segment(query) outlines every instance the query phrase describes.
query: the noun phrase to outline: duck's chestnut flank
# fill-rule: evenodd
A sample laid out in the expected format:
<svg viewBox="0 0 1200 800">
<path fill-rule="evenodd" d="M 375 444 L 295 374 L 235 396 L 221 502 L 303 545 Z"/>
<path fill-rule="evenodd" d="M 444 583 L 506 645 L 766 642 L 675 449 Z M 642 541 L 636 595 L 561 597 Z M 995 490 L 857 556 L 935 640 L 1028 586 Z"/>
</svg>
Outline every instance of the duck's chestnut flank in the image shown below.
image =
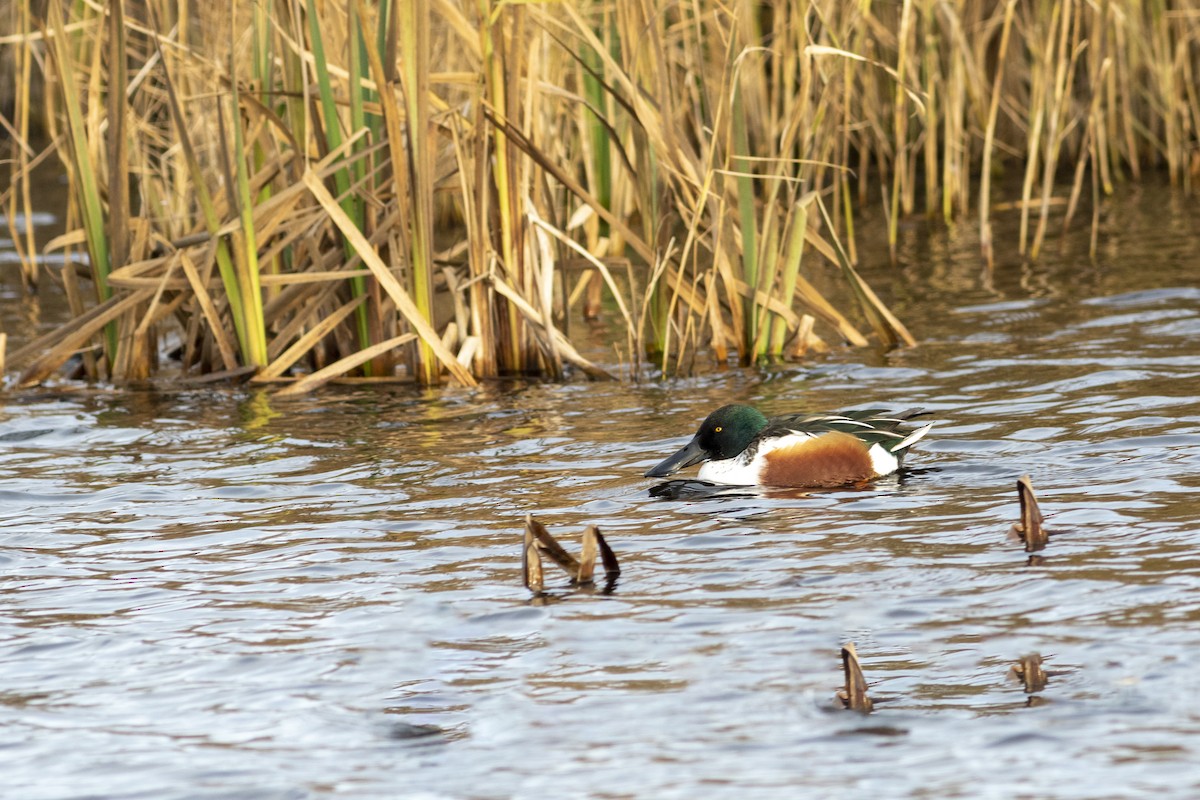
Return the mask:
<svg viewBox="0 0 1200 800">
<path fill-rule="evenodd" d="M 763 485 L 772 486 L 825 488 L 865 482 L 876 476 L 868 446 L 860 439 L 849 434 L 834 431 L 776 448 L 766 453 L 760 479 Z"/>
</svg>

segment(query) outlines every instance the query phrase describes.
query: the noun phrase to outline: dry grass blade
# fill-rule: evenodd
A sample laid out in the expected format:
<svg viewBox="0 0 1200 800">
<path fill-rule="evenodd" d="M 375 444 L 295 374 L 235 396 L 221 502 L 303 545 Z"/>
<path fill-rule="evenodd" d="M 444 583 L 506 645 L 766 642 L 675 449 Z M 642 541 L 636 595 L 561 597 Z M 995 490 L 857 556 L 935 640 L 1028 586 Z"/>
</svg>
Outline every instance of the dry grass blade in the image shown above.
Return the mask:
<svg viewBox="0 0 1200 800">
<path fill-rule="evenodd" d="M 113 271 L 109 276 L 109 285 L 115 288 L 156 288 L 162 286 L 167 289 L 178 290 L 187 286 L 186 280 L 181 278 L 172 278 L 164 284 L 164 272 L 171 272 L 178 257 L 172 256 L 128 264 Z"/>
<path fill-rule="evenodd" d="M 580 560 L 580 568 L 575 580 L 578 584 L 585 585 L 593 582 L 596 561 L 598 555 L 604 568 L 606 582 L 610 590 L 620 575 L 620 568 L 616 557 L 596 525 L 589 525 L 582 536 L 582 548 Z"/>
<path fill-rule="evenodd" d="M 430 347 L 439 360 L 458 381 L 466 386 L 476 386 L 476 380 L 443 345 L 438 335 L 421 314 L 414 303 L 364 235 L 353 223 L 326 188 L 316 173 L 309 169 L 304 175 L 302 180 L 372 273 L 420 338 Z"/>
<path fill-rule="evenodd" d="M 367 269 L 328 271 L 264 275 L 260 276 L 261 286 L 290 286 L 300 284 L 324 283 L 345 281 L 352 278 L 365 277 L 372 273 Z M 365 299 L 365 295 L 359 296 Z"/>
<path fill-rule="evenodd" d="M 579 561 L 579 569 L 575 577 L 576 584 L 588 584 L 592 583 L 598 552 L 597 538 L 598 528 L 594 525 L 589 525 L 582 536 L 582 546 Z"/>
<path fill-rule="evenodd" d="M 531 514 L 527 514 L 525 523 L 526 531 L 526 536 L 532 536 L 538 549 L 545 553 L 573 578 L 580 573 L 580 563 L 562 547 L 548 531 L 543 524 L 533 518 Z"/>
<path fill-rule="evenodd" d="M 328 316 L 322 318 L 308 331 L 259 373 L 256 380 L 268 380 L 277 378 L 337 327 L 347 317 L 366 301 L 365 294 L 350 300 Z M 299 320 L 308 315 L 298 315 Z"/>
<path fill-rule="evenodd" d="M 544 571 L 539 548 L 529 518 L 527 518 L 522 551 L 522 573 L 525 587 L 531 591 L 540 593 L 544 588 Z"/>
<path fill-rule="evenodd" d="M 201 165 L 189 131 L 189 125 L 161 48 L 159 38 L 155 35 L 152 39 L 159 59 L 162 75 L 164 92 L 174 129 L 175 141 L 183 155 L 186 172 L 190 180 L 185 190 L 194 197 L 203 216 L 204 224 L 210 235 L 216 237 L 221 226 L 216 204 L 209 191 L 204 170 Z M 248 352 L 247 332 L 244 327 L 243 301 L 227 243 L 224 239 L 217 239 L 216 258 L 234 324 L 236 337 L 243 352 Z"/>
<path fill-rule="evenodd" d="M 154 290 L 144 289 L 122 297 L 115 296 L 93 308 L 82 316 L 75 319 L 71 325 L 55 332 L 59 341 L 27 367 L 18 381 L 18 387 L 25 388 L 39 384 L 52 374 L 94 335 L 106 326 L 153 296 Z"/>
<path fill-rule="evenodd" d="M 867 683 L 861 669 L 855 647 L 853 643 L 847 643 L 841 650 L 844 678 L 844 685 L 842 690 L 838 692 L 837 696 L 845 708 L 863 713 L 869 713 L 873 708 L 873 703 L 867 692 Z"/>
<path fill-rule="evenodd" d="M 485 106 L 484 111 L 489 121 L 500 129 L 509 141 L 533 160 L 582 201 L 586 203 L 595 211 L 597 215 L 612 226 L 613 230 L 619 232 L 628 244 L 648 263 L 654 263 L 654 249 L 623 220 L 608 209 L 571 176 L 570 172 L 557 164 L 531 142 L 521 130 L 506 120 L 493 109 Z"/>
<path fill-rule="evenodd" d="M 374 345 L 347 356 L 312 374 L 300 379 L 275 393 L 277 397 L 294 396 L 312 391 L 328 382 L 345 374 L 376 357 L 409 343 L 417 338 L 414 333 L 405 333 Z"/>
<path fill-rule="evenodd" d="M 518 311 L 541 332 L 549 336 L 553 336 L 555 345 L 564 359 L 582 369 L 590 378 L 602 380 L 615 380 L 614 376 L 594 364 L 578 353 L 562 333 L 552 326 L 547 330 L 541 314 L 516 291 L 501 280 L 495 279 L 492 284 L 496 292 L 512 302 Z"/>
<path fill-rule="evenodd" d="M 888 226 L 889 247 L 892 260 L 896 262 L 899 222 L 902 210 L 907 213 L 911 208 L 907 202 L 908 194 L 911 189 L 911 180 L 909 176 L 908 141 L 908 117 L 903 86 L 911 42 L 912 0 L 902 0 L 900 26 L 897 38 L 897 57 L 896 86 L 892 108 L 894 136 L 893 143 L 893 181 Z M 870 317 L 875 325 L 875 315 L 868 311 Z M 882 326 L 874 325 L 879 331 Z"/>
<path fill-rule="evenodd" d="M 918 108 L 919 112 L 924 113 L 925 99 L 920 91 L 906 85 L 900 73 L 895 69 L 883 63 L 861 55 L 834 47 L 816 44 L 805 47 L 805 55 L 814 56 L 831 55 L 869 64 L 884 71 L 895 81 L 897 85 Z"/>
<path fill-rule="evenodd" d="M 529 213 L 530 222 L 547 232 L 596 268 L 609 288 L 623 318 L 629 328 L 634 328 L 634 323 L 620 292 L 610 272 L 605 264 L 568 236 L 562 231 L 542 219 L 532 208 Z"/>
<path fill-rule="evenodd" d="M 185 275 L 192 288 L 196 300 L 204 317 L 209 325 L 209 330 L 212 335 L 220 353 L 226 370 L 234 370 L 238 365 L 236 353 L 226 333 L 219 314 L 193 261 L 185 251 L 180 251 L 179 255 Z"/>
<path fill-rule="evenodd" d="M 1021 510 L 1020 515 L 1020 521 L 1012 525 L 1011 531 L 1024 542 L 1026 552 L 1034 552 L 1044 549 L 1049 540 L 1049 534 L 1043 524 L 1043 518 L 1031 482 L 1030 475 L 1024 475 L 1017 483 L 1017 487 Z"/>
<path fill-rule="evenodd" d="M 142 318 L 133 327 L 134 315 L 126 315 L 122 321 L 122 329 L 125 333 L 120 340 L 120 347 L 113 371 L 114 377 L 126 380 L 144 380 L 150 377 L 152 368 L 157 359 L 150 332 L 170 315 L 174 314 L 187 298 L 184 293 L 175 292 L 172 299 L 164 301 L 164 296 L 179 265 L 176 258 L 168 264 Z"/>
<path fill-rule="evenodd" d="M 868 345 L 868 340 L 802 275 L 796 275 L 796 292 L 799 298 L 814 314 L 836 330 L 851 345 L 862 347 Z M 808 241 L 811 243 L 815 241 L 825 244 L 823 239 L 810 231 Z"/>
<path fill-rule="evenodd" d="M 614 553 L 597 527 L 593 525 L 585 533 L 585 537 L 590 533 L 594 535 L 596 544 L 600 552 L 601 562 L 605 570 L 606 578 L 610 583 L 616 580 L 621 575 L 621 570 L 617 559 Z"/>
<path fill-rule="evenodd" d="M 319 284 L 299 283 L 290 285 L 278 292 L 265 306 L 265 315 L 274 332 L 274 337 L 268 350 L 269 358 L 274 361 L 313 328 L 314 324 L 319 324 L 324 314 L 337 314 L 339 283 L 323 282 Z M 283 323 L 290 314 L 290 320 Z"/>
<path fill-rule="evenodd" d="M 18 3 L 14 8 L 16 18 L 13 29 L 23 32 L 16 37 L 25 39 L 14 42 L 15 86 L 16 97 L 12 98 L 15 115 L 15 130 L 0 114 L 0 120 L 8 132 L 16 157 L 12 160 L 8 189 L 0 194 L 0 204 L 8 204 L 4 215 L 12 243 L 21 265 L 22 288 L 30 291 L 38 281 L 38 267 L 34 226 L 26 224 L 23 238 L 16 225 L 19 213 L 27 220 L 34 218 L 30 175 L 34 167 L 50 153 L 52 148 L 44 148 L 36 157 L 28 143 L 34 111 L 31 104 L 34 63 L 33 24 L 30 4 Z"/>
</svg>

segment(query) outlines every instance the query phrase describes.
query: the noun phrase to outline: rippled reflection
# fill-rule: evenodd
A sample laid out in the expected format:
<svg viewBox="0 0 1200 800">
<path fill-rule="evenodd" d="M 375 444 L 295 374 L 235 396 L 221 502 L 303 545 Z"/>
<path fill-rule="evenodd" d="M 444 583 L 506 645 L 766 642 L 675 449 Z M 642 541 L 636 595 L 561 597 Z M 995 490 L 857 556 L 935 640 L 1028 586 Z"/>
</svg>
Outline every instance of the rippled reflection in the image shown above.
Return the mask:
<svg viewBox="0 0 1200 800">
<path fill-rule="evenodd" d="M 893 355 L 839 351 L 821 362 L 639 386 L 509 384 L 476 391 L 338 390 L 281 404 L 264 394 L 216 390 L 159 392 L 86 389 L 11 396 L 0 412 L 0 569 L 0 748 L 6 797 L 763 797 L 1104 796 L 1199 792 L 1200 696 L 1191 657 L 1200 641 L 1200 398 L 1200 296 L 1183 269 L 1139 270 L 1136 256 L 1076 273 L 1072 264 L 1004 268 L 983 282 L 969 245 L 912 241 L 904 269 L 879 268 L 870 277 L 925 344 Z M 642 471 L 686 439 L 708 410 L 736 398 L 778 412 L 883 405 L 930 408 L 938 427 L 909 457 L 909 471 L 862 490 L 650 496 Z M 554 603 L 536 604 L 520 584 L 522 518 L 530 511 L 569 538 L 596 522 L 620 557 L 623 574 L 614 594 L 558 592 Z M 1054 536 L 1037 566 L 1005 535 L 1017 515 L 1015 479 L 1029 472 Z M 835 711 L 840 644 L 854 640 L 878 707 L 869 718 Z M 1048 681 L 1032 702 L 1009 668 L 1031 652 L 1044 655 Z"/>
</svg>

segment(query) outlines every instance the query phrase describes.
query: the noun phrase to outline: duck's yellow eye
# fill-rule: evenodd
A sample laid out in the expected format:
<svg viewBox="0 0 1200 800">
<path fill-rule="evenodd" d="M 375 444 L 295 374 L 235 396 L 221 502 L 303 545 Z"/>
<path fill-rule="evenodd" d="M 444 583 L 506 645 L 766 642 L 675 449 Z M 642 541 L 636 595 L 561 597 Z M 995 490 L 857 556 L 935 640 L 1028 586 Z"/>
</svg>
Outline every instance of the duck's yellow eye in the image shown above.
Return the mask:
<svg viewBox="0 0 1200 800">
<path fill-rule="evenodd" d="M 714 432 L 719 433 L 723 430 L 721 426 L 718 426 L 714 428 Z"/>
</svg>

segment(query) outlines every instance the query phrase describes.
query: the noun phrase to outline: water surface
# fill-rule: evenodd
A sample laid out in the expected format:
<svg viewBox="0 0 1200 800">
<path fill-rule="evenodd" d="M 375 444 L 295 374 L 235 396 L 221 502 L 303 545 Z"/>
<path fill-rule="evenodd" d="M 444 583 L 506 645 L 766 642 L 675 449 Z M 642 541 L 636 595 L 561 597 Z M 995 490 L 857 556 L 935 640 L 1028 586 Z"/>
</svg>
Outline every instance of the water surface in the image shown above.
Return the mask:
<svg viewBox="0 0 1200 800">
<path fill-rule="evenodd" d="M 0 795 L 31 800 L 77 798 L 915 797 L 1187 797 L 1200 791 L 1200 681 L 1191 660 L 1200 645 L 1200 289 L 1195 277 L 1200 214 L 1168 192 L 1114 203 L 1098 260 L 1087 260 L 1085 230 L 1033 267 L 1003 260 L 992 277 L 981 273 L 970 233 L 909 231 L 899 267 L 867 263 L 866 275 L 923 343 L 912 351 L 838 350 L 813 362 L 641 385 L 501 383 L 479 390 L 337 389 L 286 403 L 246 389 L 60 387 L 8 395 L 0 414 Z M 708 411 L 731 400 L 754 402 L 768 412 L 926 406 L 938 426 L 910 457 L 910 473 L 861 490 L 678 502 L 650 498 L 642 472 L 681 444 Z M 613 593 L 568 592 L 565 578 L 548 572 L 552 598 L 536 603 L 520 585 L 520 535 L 524 514 L 533 512 L 572 548 L 586 523 L 600 524 L 625 570 Z M 1029 472 L 1055 535 L 1036 566 L 1006 532 L 1017 517 L 1015 479 Z M 834 710 L 842 643 L 855 641 L 878 709 L 868 717 Z M 1021 656 L 1038 652 L 1055 675 L 1032 699 L 1006 672 Z M 28 302 L 8 293 L 5 326 Z"/>
</svg>

